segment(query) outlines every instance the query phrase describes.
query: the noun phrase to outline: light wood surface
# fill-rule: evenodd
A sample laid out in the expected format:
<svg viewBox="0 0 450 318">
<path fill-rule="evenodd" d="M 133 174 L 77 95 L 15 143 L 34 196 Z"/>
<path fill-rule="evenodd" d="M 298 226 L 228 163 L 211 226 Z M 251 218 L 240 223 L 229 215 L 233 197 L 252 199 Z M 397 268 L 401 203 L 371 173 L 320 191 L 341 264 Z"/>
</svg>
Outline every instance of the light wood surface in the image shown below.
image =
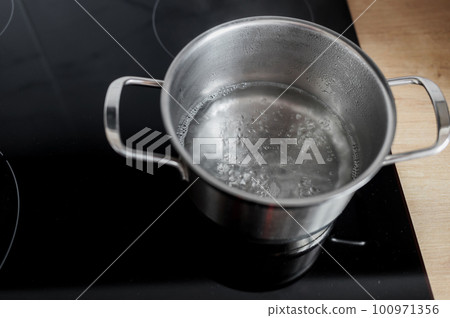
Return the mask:
<svg viewBox="0 0 450 318">
<path fill-rule="evenodd" d="M 450 99 L 450 0 L 377 0 L 355 24 L 356 31 L 362 48 L 375 61 L 387 78 L 409 75 L 417 75 L 429 78 L 437 83 L 449 102 Z M 397 164 L 398 171 L 431 284 L 435 299 L 450 299 L 450 160 L 450 146 L 438 155 Z M 393 153 L 414 149 L 433 144 L 436 133 L 436 128 L 433 111 L 428 96 L 420 86 L 395 88 L 393 92 L 396 99 L 398 118 L 398 124 L 393 149 Z M 357 18 L 374 0 L 348 0 L 353 19 Z"/>
</svg>

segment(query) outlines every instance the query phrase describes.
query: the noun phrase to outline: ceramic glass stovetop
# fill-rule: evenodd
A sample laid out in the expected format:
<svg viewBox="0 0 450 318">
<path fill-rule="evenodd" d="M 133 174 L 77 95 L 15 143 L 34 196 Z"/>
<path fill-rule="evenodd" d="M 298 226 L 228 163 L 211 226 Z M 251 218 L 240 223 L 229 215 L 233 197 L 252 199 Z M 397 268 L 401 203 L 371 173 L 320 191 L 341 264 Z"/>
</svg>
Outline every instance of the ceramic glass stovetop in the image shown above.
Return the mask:
<svg viewBox="0 0 450 318">
<path fill-rule="evenodd" d="M 51 1 L 17 0 L 11 23 L 0 38 L 0 231 L 0 299 L 75 299 L 154 221 L 187 186 L 173 169 L 162 167 L 153 176 L 128 166 L 109 146 L 105 138 L 103 122 L 103 101 L 109 83 L 124 75 L 148 76 L 74 1 Z M 211 260 L 221 251 L 211 238 L 215 229 L 202 218 L 187 196 L 183 196 L 121 257 L 83 294 L 82 298 L 103 299 L 364 299 L 371 298 L 336 262 L 323 252 L 309 271 L 291 283 L 269 288 L 247 284 L 235 285 L 229 277 L 238 277 L 238 272 Z M 334 227 L 324 246 L 343 267 L 376 299 L 424 299 L 433 298 L 395 167 L 389 166 L 383 168 L 371 182 L 358 191 Z M 78 0 L 155 78 L 162 79 L 175 54 L 195 36 L 211 27 L 236 18 L 257 15 L 283 15 L 314 21 L 340 33 L 352 23 L 346 1 L 296 1 L 292 0 L 264 1 L 214 1 Z M 122 128 L 125 139 L 145 127 L 164 132 L 159 109 L 159 91 L 130 87 L 123 93 Z M 3 0 L 0 4 L 0 27 L 8 20 L 11 3 Z M 344 35 L 357 43 L 355 31 L 351 27 Z"/>
</svg>

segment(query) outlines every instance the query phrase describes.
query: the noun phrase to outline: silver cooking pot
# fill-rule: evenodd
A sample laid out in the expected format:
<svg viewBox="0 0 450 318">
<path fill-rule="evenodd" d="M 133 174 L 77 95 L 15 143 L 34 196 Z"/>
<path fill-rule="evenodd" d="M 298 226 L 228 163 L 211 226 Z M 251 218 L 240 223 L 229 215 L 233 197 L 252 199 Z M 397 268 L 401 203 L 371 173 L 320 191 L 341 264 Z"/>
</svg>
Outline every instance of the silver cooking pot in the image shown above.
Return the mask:
<svg viewBox="0 0 450 318">
<path fill-rule="evenodd" d="M 127 85 L 147 86 L 161 88 L 161 108 L 164 125 L 179 158 L 172 158 L 165 163 L 178 169 L 183 179 L 192 181 L 199 177 L 190 194 L 199 209 L 213 221 L 258 242 L 283 244 L 293 242 L 306 246 L 325 233 L 336 218 L 343 210 L 355 192 L 369 181 L 382 166 L 402 161 L 436 154 L 445 148 L 449 141 L 450 127 L 449 113 L 445 99 L 438 86 L 428 79 L 412 76 L 387 80 L 371 59 L 357 46 L 347 39 L 324 27 L 305 21 L 282 17 L 253 17 L 222 24 L 200 35 L 189 43 L 175 58 L 169 68 L 163 82 L 153 79 L 134 77 L 122 77 L 111 83 L 106 96 L 104 116 L 107 139 L 116 152 L 124 156 L 150 162 L 159 162 L 165 156 L 143 152 L 127 148 L 121 141 L 119 125 L 119 102 L 122 88 Z M 234 83 L 269 81 L 288 85 L 296 81 L 293 85 L 317 97 L 334 110 L 351 128 L 359 141 L 360 173 L 356 178 L 331 191 L 309 197 L 279 199 L 276 203 L 271 197 L 261 197 L 227 185 L 214 177 L 198 165 L 192 164 L 192 156 L 182 145 L 176 136 L 176 129 L 186 115 L 186 111 L 202 98 Z M 389 86 L 421 84 L 429 94 L 436 116 L 438 132 L 436 142 L 432 147 L 399 154 L 389 154 L 396 126 L 396 112 L 394 99 Z"/>
</svg>

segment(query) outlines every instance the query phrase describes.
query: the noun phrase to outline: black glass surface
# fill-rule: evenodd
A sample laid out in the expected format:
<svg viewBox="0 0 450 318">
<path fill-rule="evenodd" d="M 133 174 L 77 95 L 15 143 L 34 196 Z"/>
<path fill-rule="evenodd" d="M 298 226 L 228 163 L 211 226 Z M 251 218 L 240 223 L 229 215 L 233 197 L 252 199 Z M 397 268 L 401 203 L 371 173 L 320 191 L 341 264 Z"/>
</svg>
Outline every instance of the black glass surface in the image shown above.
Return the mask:
<svg viewBox="0 0 450 318">
<path fill-rule="evenodd" d="M 125 160 L 110 148 L 105 138 L 103 122 L 103 103 L 107 87 L 114 79 L 125 75 L 148 76 L 74 1 L 49 0 L 45 1 L 17 0 L 12 22 L 0 38 L 0 152 L 0 263 L 7 250 L 15 228 L 18 199 L 9 163 L 16 177 L 20 195 L 20 215 L 15 240 L 0 272 L 0 299 L 75 299 L 160 215 L 187 186 L 173 169 L 163 167 L 150 175 L 126 165 Z M 329 255 L 318 249 L 319 257 L 308 272 L 295 280 L 281 285 L 265 286 L 252 283 L 268 281 L 283 271 L 295 271 L 296 258 L 254 259 L 250 266 L 266 268 L 247 282 L 239 278 L 239 256 L 230 267 L 217 227 L 199 214 L 185 194 L 121 257 L 102 275 L 82 298 L 105 299 L 365 299 L 370 298 Z M 382 169 L 374 179 L 357 193 L 335 225 L 324 247 L 376 299 L 429 299 L 432 295 L 394 165 Z M 341 33 L 351 24 L 351 18 L 345 1 L 215 1 L 203 0 L 187 1 L 105 0 L 80 2 L 155 78 L 162 79 L 175 54 L 196 35 L 220 23 L 237 18 L 256 15 L 282 15 L 312 20 Z M 159 90 L 131 87 L 125 89 L 122 99 L 122 130 L 124 139 L 145 127 L 164 132 L 159 109 Z M 11 9 L 9 1 L 1 1 L 0 6 L 0 31 Z M 355 31 L 351 27 L 344 35 L 357 43 Z"/>
</svg>

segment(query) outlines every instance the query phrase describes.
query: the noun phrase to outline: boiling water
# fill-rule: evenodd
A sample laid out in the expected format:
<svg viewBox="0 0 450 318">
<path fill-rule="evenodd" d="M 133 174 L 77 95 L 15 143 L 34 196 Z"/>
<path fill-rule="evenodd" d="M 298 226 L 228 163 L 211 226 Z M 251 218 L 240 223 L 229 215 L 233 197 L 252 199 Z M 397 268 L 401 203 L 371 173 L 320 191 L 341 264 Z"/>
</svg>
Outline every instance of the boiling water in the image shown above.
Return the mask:
<svg viewBox="0 0 450 318">
<path fill-rule="evenodd" d="M 290 198 L 307 197 L 330 191 L 352 180 L 358 174 L 358 146 L 341 119 L 324 104 L 306 92 L 295 88 L 290 88 L 278 99 L 287 86 L 271 83 L 244 83 L 220 90 L 189 109 L 191 116 L 185 116 L 178 128 L 177 134 L 180 141 L 193 157 L 194 139 L 200 140 L 200 165 L 209 173 L 226 184 L 263 197 Z M 274 138 L 289 138 L 290 143 L 297 143 L 281 147 Z M 221 156 L 217 145 L 202 138 L 216 138 L 224 148 Z M 260 147 L 256 150 L 259 155 L 253 155 L 248 146 L 256 145 L 259 139 Z M 215 159 L 207 159 L 208 154 L 217 154 Z"/>
</svg>

